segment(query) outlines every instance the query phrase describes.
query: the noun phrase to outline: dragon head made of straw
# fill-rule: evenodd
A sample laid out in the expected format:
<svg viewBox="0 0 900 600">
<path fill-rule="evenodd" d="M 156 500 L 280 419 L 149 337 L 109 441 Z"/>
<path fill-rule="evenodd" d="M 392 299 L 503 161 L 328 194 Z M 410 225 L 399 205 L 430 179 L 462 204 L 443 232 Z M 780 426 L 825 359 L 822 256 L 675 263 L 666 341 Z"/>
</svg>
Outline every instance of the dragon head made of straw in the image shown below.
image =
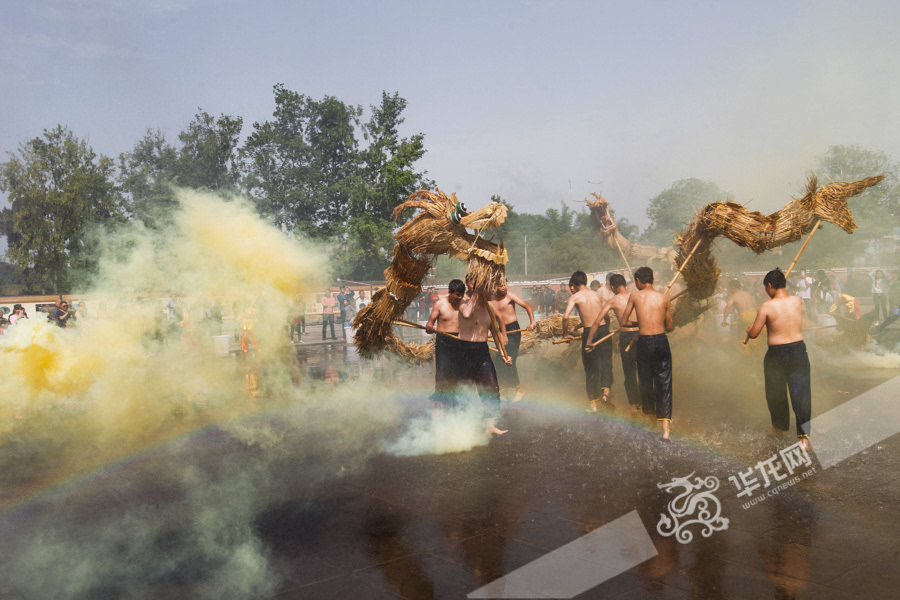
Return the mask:
<svg viewBox="0 0 900 600">
<path fill-rule="evenodd" d="M 506 285 L 505 266 L 508 262 L 508 254 L 501 241 L 499 245 L 483 238 L 483 232 L 497 227 L 505 221 L 508 207 L 500 203 L 493 202 L 476 211 L 469 212 L 453 193 L 449 196 L 440 190 L 430 191 L 420 189 L 393 210 L 393 217 L 395 222 L 405 208 L 421 209 L 414 217 L 400 228 L 395 235 L 398 245 L 409 255 L 429 260 L 437 256 L 446 254 L 467 262 L 467 278 L 473 278 L 475 288 L 491 294 L 497 289 Z M 475 230 L 475 234 L 468 233 L 467 229 Z"/>
</svg>

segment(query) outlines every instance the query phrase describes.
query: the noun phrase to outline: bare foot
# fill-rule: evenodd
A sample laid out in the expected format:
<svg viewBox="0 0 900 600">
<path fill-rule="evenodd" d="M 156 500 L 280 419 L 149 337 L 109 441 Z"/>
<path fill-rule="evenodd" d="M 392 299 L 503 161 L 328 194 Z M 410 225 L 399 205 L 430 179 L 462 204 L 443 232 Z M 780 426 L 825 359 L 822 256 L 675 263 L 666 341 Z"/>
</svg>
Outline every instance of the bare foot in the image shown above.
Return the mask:
<svg viewBox="0 0 900 600">
<path fill-rule="evenodd" d="M 800 437 L 800 442 L 802 450 L 808 450 L 809 448 L 809 439 L 805 437 L 801 438 Z"/>
<path fill-rule="evenodd" d="M 631 413 L 632 417 L 637 417 L 635 416 L 639 415 L 640 411 L 639 407 L 636 405 L 631 405 Z"/>
<path fill-rule="evenodd" d="M 487 425 L 486 429 L 486 433 L 490 435 L 502 435 L 508 432 L 508 430 L 502 430 L 495 426 L 495 419 L 490 418 L 486 420 Z"/>
<path fill-rule="evenodd" d="M 611 400 L 611 391 L 605 388 L 603 388 L 607 390 L 603 394 L 601 398 L 601 405 L 605 409 L 610 411 L 614 411 L 615 407 Z"/>
<path fill-rule="evenodd" d="M 520 388 L 516 388 L 516 392 L 514 398 L 513 396 L 512 402 L 515 403 L 521 401 L 524 396 L 524 391 L 519 387 Z"/>
<path fill-rule="evenodd" d="M 586 412 L 592 413 L 596 413 L 598 412 L 597 405 L 597 401 L 598 400 L 594 399 L 589 401 L 589 408 L 585 410 L 587 411 Z"/>
<path fill-rule="evenodd" d="M 783 437 L 785 433 L 784 431 L 776 429 L 770 425 L 766 427 L 766 435 L 772 437 Z"/>
<path fill-rule="evenodd" d="M 662 422 L 663 430 L 663 434 L 662 439 L 668 441 L 670 438 L 670 420 L 663 420 Z"/>
</svg>

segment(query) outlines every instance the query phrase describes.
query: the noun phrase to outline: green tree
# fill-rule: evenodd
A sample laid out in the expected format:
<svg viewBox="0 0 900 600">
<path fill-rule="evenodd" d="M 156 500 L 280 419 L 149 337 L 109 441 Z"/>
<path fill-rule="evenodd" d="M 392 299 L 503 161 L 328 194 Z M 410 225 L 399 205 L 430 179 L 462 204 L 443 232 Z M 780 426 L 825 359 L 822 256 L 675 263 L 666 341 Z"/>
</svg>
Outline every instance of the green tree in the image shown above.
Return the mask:
<svg viewBox="0 0 900 600">
<path fill-rule="evenodd" d="M 706 204 L 728 200 L 728 196 L 714 183 L 693 178 L 680 180 L 650 200 L 646 213 L 651 223 L 641 238 L 646 243 L 659 246 L 672 245 L 675 234 L 681 231 L 694 217 L 695 212 Z"/>
<path fill-rule="evenodd" d="M 177 177 L 178 185 L 197 189 L 222 190 L 235 190 L 239 179 L 239 172 L 237 162 L 237 150 L 243 122 L 241 117 L 234 118 L 223 114 L 216 119 L 201 109 L 185 129 L 177 136 L 181 144 L 174 170 Z"/>
<path fill-rule="evenodd" d="M 343 242 L 335 264 L 335 271 L 343 277 L 358 280 L 383 280 L 383 272 L 389 266 L 393 250 L 396 242 L 393 235 L 393 227 L 390 221 L 367 215 L 361 215 L 350 219 L 347 236 Z"/>
<path fill-rule="evenodd" d="M 600 241 L 590 226 L 589 215 L 586 211 L 577 213 L 563 203 L 560 209 L 548 209 L 543 215 L 525 214 L 518 213 L 510 203 L 495 195 L 490 201 L 506 204 L 508 212 L 506 221 L 499 228 L 485 232 L 484 237 L 498 243 L 502 240 L 511 259 L 507 266 L 507 272 L 510 277 L 520 278 L 525 276 L 525 238 L 527 237 L 529 275 L 570 273 L 575 270 L 599 271 L 610 268 L 615 257 Z"/>
<path fill-rule="evenodd" d="M 254 130 L 241 150 L 245 175 L 242 184 L 261 212 L 278 226 L 311 237 L 330 240 L 341 250 L 334 266 L 338 274 L 351 278 L 379 279 L 389 263 L 393 245 L 391 212 L 415 190 L 433 186 L 413 165 L 425 154 L 423 134 L 403 138 L 399 132 L 407 102 L 397 94 L 383 92 L 380 105 L 372 106 L 370 119 L 362 124 L 362 108 L 345 104 L 330 95 L 319 101 L 290 90 L 280 84 L 275 86 L 275 109 L 272 120 L 253 124 Z M 360 132 L 365 142 L 362 148 L 358 137 Z"/>
<path fill-rule="evenodd" d="M 70 269 L 88 269 L 95 258 L 87 233 L 92 226 L 119 221 L 124 218 L 122 198 L 113 182 L 113 160 L 95 154 L 85 141 L 77 139 L 69 129 L 60 125 L 52 130 L 44 130 L 43 135 L 21 144 L 17 154 L 9 154 L 10 160 L 0 165 L 0 191 L 9 192 L 10 207 L 0 211 L 0 230 L 8 237 L 7 257 L 15 264 L 33 275 L 37 281 L 47 281 L 55 294 L 67 290 L 70 280 Z"/>
<path fill-rule="evenodd" d="M 395 92 L 392 96 L 383 91 L 381 106 L 370 106 L 372 113 L 368 122 L 362 125 L 364 138 L 369 144 L 361 153 L 364 190 L 360 202 L 355 204 L 352 212 L 353 216 L 370 215 L 389 222 L 393 209 L 417 190 L 433 187 L 434 183 L 425 178 L 426 172 L 416 172 L 412 166 L 425 154 L 424 135 L 420 133 L 408 138 L 400 138 L 399 127 L 404 121 L 402 114 L 408 103 Z"/>
<path fill-rule="evenodd" d="M 164 132 L 159 129 L 154 130 L 148 128 L 143 138 L 137 142 L 133 150 L 119 155 L 119 181 L 121 188 L 129 199 L 128 207 L 132 217 L 151 227 L 155 227 L 169 220 L 176 203 L 172 186 L 176 183 L 176 166 L 179 157 L 175 147 L 167 143 Z"/>
<path fill-rule="evenodd" d="M 162 129 L 149 129 L 131 151 L 119 155 L 119 183 L 129 199 L 129 210 L 133 217 L 154 228 L 169 221 L 176 204 L 173 186 L 215 190 L 235 190 L 239 177 L 237 149 L 243 120 L 222 114 L 217 120 L 201 109 L 184 131 L 177 136 L 180 143 L 178 148 L 168 143 Z"/>
<path fill-rule="evenodd" d="M 346 231 L 351 200 L 358 197 L 362 181 L 358 168 L 360 160 L 355 130 L 362 112 L 361 107 L 350 106 L 331 96 L 318 101 L 288 89 L 281 83 L 274 87 L 276 108 L 272 120 L 253 124 L 253 131 L 241 150 L 245 171 L 243 185 L 262 213 L 270 218 L 276 225 L 316 238 L 331 238 Z"/>
</svg>

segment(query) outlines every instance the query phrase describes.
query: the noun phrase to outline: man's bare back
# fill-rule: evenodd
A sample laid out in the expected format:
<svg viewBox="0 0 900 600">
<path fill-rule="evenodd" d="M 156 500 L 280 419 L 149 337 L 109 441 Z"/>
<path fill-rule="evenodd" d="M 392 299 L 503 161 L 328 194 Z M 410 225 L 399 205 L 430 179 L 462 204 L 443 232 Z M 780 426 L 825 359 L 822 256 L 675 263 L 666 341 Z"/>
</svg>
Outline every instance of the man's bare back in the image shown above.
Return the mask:
<svg viewBox="0 0 900 600">
<path fill-rule="evenodd" d="M 661 334 L 673 330 L 671 307 L 669 297 L 655 290 L 651 283 L 638 282 L 638 291 L 631 293 L 623 312 L 624 318 L 629 321 L 619 321 L 624 325 L 631 327 L 636 317 L 639 334 L 644 336 Z"/>
<path fill-rule="evenodd" d="M 728 315 L 730 315 L 732 310 L 736 310 L 738 314 L 757 310 L 757 304 L 752 295 L 741 289 L 734 291 L 727 301 L 723 317 L 723 324 L 727 319 Z"/>
<path fill-rule="evenodd" d="M 585 286 L 580 286 L 569 299 L 566 310 L 563 316 L 563 335 L 568 338 L 573 337 L 568 334 L 568 318 L 577 306 L 583 324 L 589 328 L 595 321 L 600 312 L 601 304 L 599 295 Z"/>
<path fill-rule="evenodd" d="M 767 330 L 767 346 L 774 346 L 792 343 L 803 340 L 802 331 L 802 301 L 800 297 L 788 295 L 785 290 L 782 288 L 777 290 L 770 300 L 764 302 L 760 308 L 755 321 L 746 331 L 751 338 L 756 338 L 764 326 Z"/>
<path fill-rule="evenodd" d="M 603 285 L 594 292 L 599 296 L 601 308 L 607 303 L 615 297 L 614 291 L 613 293 L 607 285 Z M 606 325 L 610 325 L 610 318 L 608 314 L 601 311 L 601 314 Z M 601 323 L 595 323 L 598 325 Z"/>
<path fill-rule="evenodd" d="M 621 288 L 621 292 L 615 295 L 609 300 L 607 302 L 601 310 L 601 316 L 607 313 L 607 321 L 609 320 L 608 313 L 610 310 L 614 312 L 618 321 L 621 324 L 624 318 L 624 312 L 631 294 L 626 288 Z M 637 327 L 626 327 L 620 326 L 620 331 L 633 331 L 637 330 Z"/>
</svg>

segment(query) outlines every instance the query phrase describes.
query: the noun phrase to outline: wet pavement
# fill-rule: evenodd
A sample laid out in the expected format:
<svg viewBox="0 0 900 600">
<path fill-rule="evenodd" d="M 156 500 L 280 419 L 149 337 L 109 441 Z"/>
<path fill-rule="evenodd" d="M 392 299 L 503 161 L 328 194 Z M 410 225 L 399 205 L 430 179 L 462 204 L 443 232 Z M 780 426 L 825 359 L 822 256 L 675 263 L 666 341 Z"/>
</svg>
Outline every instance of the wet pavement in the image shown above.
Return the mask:
<svg viewBox="0 0 900 600">
<path fill-rule="evenodd" d="M 214 427 L 154 448 L 6 508 L 0 521 L 0 598 L 461 598 L 636 509 L 658 555 L 585 591 L 577 598 L 664 599 L 896 598 L 900 587 L 900 485 L 897 435 L 749 507 L 729 479 L 793 445 L 795 438 L 773 439 L 762 434 L 768 419 L 761 379 L 761 357 L 730 352 L 698 354 L 676 345 L 674 441 L 667 445 L 642 421 L 628 416 L 616 356 L 616 413 L 586 414 L 582 371 L 553 371 L 543 355 L 522 357 L 519 364 L 527 397 L 515 406 L 504 402 L 501 425 L 511 432 L 466 452 L 419 456 L 392 456 L 382 449 L 415 419 L 431 414 L 426 398 L 434 374 L 428 367 L 411 368 L 388 361 L 362 362 L 351 347 L 340 343 L 297 346 L 311 391 L 355 387 L 350 402 L 304 409 L 261 410 L 239 426 Z M 728 528 L 684 543 L 656 532 L 672 496 L 658 486 L 692 474 L 719 478 L 717 496 Z M 900 374 L 896 369 L 836 370 L 813 355 L 814 417 Z M 383 420 L 364 399 L 368 390 L 391 390 L 393 421 Z M 264 431 L 269 442 L 253 440 Z"/>
</svg>

